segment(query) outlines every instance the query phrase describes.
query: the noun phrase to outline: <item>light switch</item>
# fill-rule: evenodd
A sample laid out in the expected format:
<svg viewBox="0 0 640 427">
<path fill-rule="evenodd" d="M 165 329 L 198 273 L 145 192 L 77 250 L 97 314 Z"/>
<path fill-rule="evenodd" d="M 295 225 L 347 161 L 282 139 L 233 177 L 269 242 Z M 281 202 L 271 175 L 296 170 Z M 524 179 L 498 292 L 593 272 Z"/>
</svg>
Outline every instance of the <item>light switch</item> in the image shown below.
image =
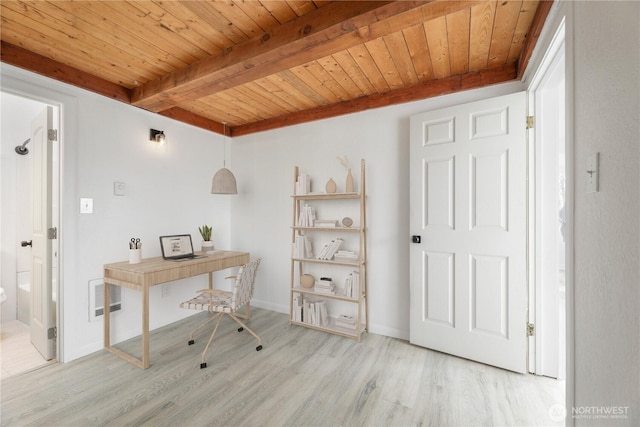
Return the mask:
<svg viewBox="0 0 640 427">
<path fill-rule="evenodd" d="M 80 213 L 83 214 L 92 214 L 93 212 L 93 199 L 91 198 L 81 198 L 80 201 Z"/>
<path fill-rule="evenodd" d="M 586 192 L 588 193 L 599 192 L 599 152 L 591 155 L 587 158 L 586 179 Z"/>
<path fill-rule="evenodd" d="M 126 184 L 122 182 L 114 182 L 114 195 L 119 196 L 125 196 L 126 192 Z"/>
</svg>

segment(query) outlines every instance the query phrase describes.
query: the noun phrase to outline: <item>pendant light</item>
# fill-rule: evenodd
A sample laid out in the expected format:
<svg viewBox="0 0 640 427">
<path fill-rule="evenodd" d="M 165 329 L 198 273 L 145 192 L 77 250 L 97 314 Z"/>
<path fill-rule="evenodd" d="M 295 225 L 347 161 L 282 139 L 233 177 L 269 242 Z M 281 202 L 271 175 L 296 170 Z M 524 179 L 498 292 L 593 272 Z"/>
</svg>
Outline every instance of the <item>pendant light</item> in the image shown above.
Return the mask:
<svg viewBox="0 0 640 427">
<path fill-rule="evenodd" d="M 211 193 L 214 194 L 237 194 L 237 189 L 236 180 L 232 172 L 226 168 L 226 120 L 223 124 L 223 135 L 224 149 L 223 168 L 218 171 L 213 177 Z"/>
</svg>

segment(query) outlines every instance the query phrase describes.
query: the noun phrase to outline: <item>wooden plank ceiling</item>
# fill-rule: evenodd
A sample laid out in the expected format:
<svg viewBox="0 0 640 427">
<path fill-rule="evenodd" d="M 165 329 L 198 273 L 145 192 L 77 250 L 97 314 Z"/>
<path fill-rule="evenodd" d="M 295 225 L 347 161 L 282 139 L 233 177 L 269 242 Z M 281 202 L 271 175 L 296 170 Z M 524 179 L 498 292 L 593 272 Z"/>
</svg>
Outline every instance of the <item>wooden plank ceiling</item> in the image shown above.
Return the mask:
<svg viewBox="0 0 640 427">
<path fill-rule="evenodd" d="M 396 104 L 512 80 L 521 77 L 551 6 L 551 1 L 526 0 L 430 1 L 193 1 L 87 1 L 1 0 L 1 61 L 6 62 L 211 131 L 222 132 L 222 123 L 227 122 L 227 133 L 235 136 L 388 105 Z"/>
</svg>

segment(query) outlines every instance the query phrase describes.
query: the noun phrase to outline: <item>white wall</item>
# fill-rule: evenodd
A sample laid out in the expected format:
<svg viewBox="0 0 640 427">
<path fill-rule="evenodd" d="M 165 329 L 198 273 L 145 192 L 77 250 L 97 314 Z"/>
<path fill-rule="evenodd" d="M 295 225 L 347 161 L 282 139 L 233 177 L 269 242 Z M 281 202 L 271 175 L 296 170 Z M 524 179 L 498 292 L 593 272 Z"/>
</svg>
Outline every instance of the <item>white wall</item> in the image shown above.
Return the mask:
<svg viewBox="0 0 640 427">
<path fill-rule="evenodd" d="M 102 348 L 102 321 L 88 322 L 88 280 L 102 277 L 102 264 L 128 259 L 128 239 L 133 236 L 142 238 L 144 257 L 160 256 L 158 237 L 164 234 L 191 233 L 197 247 L 200 239 L 197 227 L 205 223 L 213 226 L 216 245 L 220 248 L 229 248 L 229 201 L 227 196 L 214 196 L 210 194 L 211 177 L 222 164 L 223 145 L 221 136 L 193 127 L 2 64 L 2 90 L 34 97 L 45 102 L 62 103 L 62 221 L 59 236 L 62 249 L 61 306 L 63 321 L 63 360 L 68 361 Z M 170 284 L 170 296 L 162 298 L 160 286 L 151 290 L 151 327 L 156 328 L 193 313 L 178 308 L 178 304 L 206 283 L 206 276 Z M 114 315 L 114 325 L 112 338 L 117 341 L 140 334 L 140 294 L 126 289 L 123 295 L 123 311 Z M 149 128 L 165 130 L 169 142 L 161 149 L 148 142 Z M 94 198 L 94 214 L 81 214 L 79 210 L 79 197 Z M 113 195 L 113 181 L 126 182 L 128 195 L 122 197 Z M 2 117 L 3 139 L 5 128 L 13 126 L 4 113 Z"/>
<path fill-rule="evenodd" d="M 604 422 L 617 425 L 640 425 L 640 235 L 640 25 L 640 2 L 575 2 L 574 7 L 574 56 L 575 166 L 576 170 L 575 203 L 575 407 L 606 406 L 629 407 L 627 419 Z M 587 156 L 600 152 L 600 193 L 585 193 L 585 184 Z M 603 419 L 576 419 L 576 425 L 603 425 Z"/>
<path fill-rule="evenodd" d="M 361 158 L 366 160 L 369 295 L 370 327 L 372 332 L 407 339 L 409 335 L 409 250 L 411 232 L 409 228 L 409 117 L 417 113 L 522 90 L 522 85 L 518 82 L 452 95 L 303 124 L 241 137 L 234 138 L 232 168 L 238 178 L 240 195 L 231 202 L 231 225 L 233 242 L 263 258 L 254 301 L 260 305 L 277 311 L 288 312 L 289 296 L 292 211 L 293 171 L 295 164 L 312 177 L 315 191 L 322 191 L 327 180 L 331 177 L 343 188 L 346 172 L 335 157 L 347 155 L 359 188 L 359 162 Z"/>
</svg>

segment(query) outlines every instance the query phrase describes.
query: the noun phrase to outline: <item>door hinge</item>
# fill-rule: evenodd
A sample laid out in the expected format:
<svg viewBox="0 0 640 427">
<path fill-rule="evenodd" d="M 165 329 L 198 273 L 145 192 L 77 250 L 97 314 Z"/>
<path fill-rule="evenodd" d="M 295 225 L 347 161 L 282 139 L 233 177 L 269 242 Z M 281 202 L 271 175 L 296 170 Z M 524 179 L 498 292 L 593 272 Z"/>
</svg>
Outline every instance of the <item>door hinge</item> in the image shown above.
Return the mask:
<svg viewBox="0 0 640 427">
<path fill-rule="evenodd" d="M 49 142 L 50 141 L 57 141 L 58 135 L 58 131 L 54 129 L 49 129 L 47 134 Z"/>
<path fill-rule="evenodd" d="M 47 235 L 48 239 L 57 239 L 57 227 L 51 227 L 53 228 L 49 228 L 48 231 Z"/>
<path fill-rule="evenodd" d="M 534 116 L 527 116 L 526 121 L 526 129 L 530 129 L 534 128 Z"/>
<path fill-rule="evenodd" d="M 527 323 L 527 336 L 534 336 L 535 332 L 535 325 L 532 323 Z"/>
<path fill-rule="evenodd" d="M 53 326 L 47 330 L 47 338 L 50 339 L 56 339 L 57 337 L 57 326 Z"/>
</svg>

